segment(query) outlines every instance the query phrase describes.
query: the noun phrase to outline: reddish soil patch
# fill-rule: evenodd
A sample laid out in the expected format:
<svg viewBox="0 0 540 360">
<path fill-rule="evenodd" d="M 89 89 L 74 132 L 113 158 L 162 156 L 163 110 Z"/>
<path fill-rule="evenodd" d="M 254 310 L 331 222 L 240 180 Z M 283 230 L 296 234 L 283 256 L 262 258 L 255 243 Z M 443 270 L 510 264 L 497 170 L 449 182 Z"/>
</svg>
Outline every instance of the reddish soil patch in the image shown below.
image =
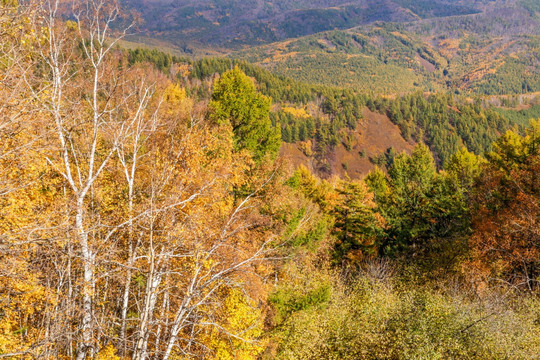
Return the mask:
<svg viewBox="0 0 540 360">
<path fill-rule="evenodd" d="M 281 150 L 280 154 L 287 159 L 296 167 L 301 164 L 307 167 L 312 171 L 323 177 L 330 177 L 334 175 L 356 179 L 364 177 L 375 166 L 371 163 L 370 158 L 384 153 L 388 148 L 392 147 L 399 153 L 404 151 L 410 153 L 415 145 L 404 140 L 398 127 L 391 122 L 387 116 L 372 112 L 366 108 L 363 113 L 365 118 L 360 120 L 353 134 L 353 139 L 351 150 L 347 151 L 343 144 L 338 145 L 332 152 L 326 155 L 325 159 L 317 159 L 313 157 L 307 157 L 299 148 L 299 144 L 283 144 Z M 325 160 L 329 165 L 330 173 L 320 170 L 318 165 Z"/>
<path fill-rule="evenodd" d="M 436 68 L 435 65 L 434 65 L 425 59 L 423 58 L 422 58 L 418 53 L 416 57 L 417 59 L 417 60 L 424 69 L 430 73 L 431 73 L 435 72 Z"/>
</svg>

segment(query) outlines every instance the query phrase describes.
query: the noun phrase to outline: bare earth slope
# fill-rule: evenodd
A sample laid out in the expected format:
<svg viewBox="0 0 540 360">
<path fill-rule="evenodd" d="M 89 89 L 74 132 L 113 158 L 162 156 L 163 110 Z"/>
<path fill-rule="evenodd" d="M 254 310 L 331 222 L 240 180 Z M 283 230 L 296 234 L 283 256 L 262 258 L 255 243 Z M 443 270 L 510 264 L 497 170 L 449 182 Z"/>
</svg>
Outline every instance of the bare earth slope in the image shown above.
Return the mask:
<svg viewBox="0 0 540 360">
<path fill-rule="evenodd" d="M 339 175 L 340 177 L 361 178 L 374 168 L 372 159 L 383 154 L 391 147 L 399 154 L 404 151 L 410 153 L 414 145 L 404 140 L 399 129 L 387 116 L 372 112 L 366 108 L 363 113 L 364 117 L 360 122 L 353 134 L 354 138 L 351 149 L 347 151 L 343 144 L 339 144 L 334 150 L 322 159 L 307 155 L 302 151 L 300 143 L 293 144 L 283 143 L 280 154 L 289 160 L 294 166 L 303 165 L 322 176 Z"/>
</svg>

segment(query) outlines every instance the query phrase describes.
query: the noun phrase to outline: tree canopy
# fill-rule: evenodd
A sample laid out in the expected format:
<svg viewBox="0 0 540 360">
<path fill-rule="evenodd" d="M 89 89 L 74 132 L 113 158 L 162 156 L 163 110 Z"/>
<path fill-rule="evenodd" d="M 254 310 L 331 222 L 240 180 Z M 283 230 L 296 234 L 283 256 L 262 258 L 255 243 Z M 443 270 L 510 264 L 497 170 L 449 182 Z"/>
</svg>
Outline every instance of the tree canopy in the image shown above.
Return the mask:
<svg viewBox="0 0 540 360">
<path fill-rule="evenodd" d="M 260 160 L 267 154 L 274 159 L 277 155 L 281 144 L 281 136 L 279 127 L 273 125 L 269 118 L 271 99 L 257 92 L 254 82 L 237 67 L 224 73 L 214 86 L 210 107 L 214 121 L 218 124 L 230 124 L 234 135 L 235 150 L 245 149 L 251 152 L 256 160 Z"/>
</svg>

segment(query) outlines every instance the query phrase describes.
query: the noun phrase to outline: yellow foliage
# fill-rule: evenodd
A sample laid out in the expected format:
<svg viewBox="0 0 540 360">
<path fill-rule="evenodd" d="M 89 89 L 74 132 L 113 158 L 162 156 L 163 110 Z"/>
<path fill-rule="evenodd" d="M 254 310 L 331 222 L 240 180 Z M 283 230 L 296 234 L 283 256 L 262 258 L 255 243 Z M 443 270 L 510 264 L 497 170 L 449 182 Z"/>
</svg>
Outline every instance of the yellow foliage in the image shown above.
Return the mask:
<svg viewBox="0 0 540 360">
<path fill-rule="evenodd" d="M 455 50 L 459 48 L 460 40 L 458 39 L 443 39 L 439 44 L 439 46 L 445 48 L 449 50 Z"/>
<path fill-rule="evenodd" d="M 0 354 L 29 351 L 62 360 L 85 345 L 85 331 L 89 333 L 91 353 L 96 360 L 119 360 L 130 355 L 131 347 L 109 345 L 137 333 L 138 322 L 135 303 L 146 299 L 145 286 L 151 266 L 150 255 L 156 251 L 163 277 L 158 284 L 156 304 L 149 315 L 160 319 L 161 344 L 151 335 L 148 346 L 150 352 L 162 351 L 167 337 L 181 346 L 181 340 L 174 339 L 171 320 L 189 291 L 188 282 L 192 276 L 201 287 L 189 295 L 210 297 L 200 305 L 200 317 L 217 325 L 200 324 L 204 331 L 193 335 L 198 347 L 194 352 L 198 358 L 212 348 L 211 355 L 219 359 L 253 359 L 262 351 L 262 311 L 240 290 L 225 289 L 214 291 L 213 285 L 240 280 L 227 273 L 218 274 L 222 266 L 234 267 L 239 258 L 250 256 L 275 229 L 262 230 L 251 225 L 272 221 L 260 209 L 262 196 L 270 196 L 268 177 L 275 163 L 255 164 L 249 151 L 235 151 L 231 124 L 219 126 L 205 118 L 207 106 L 203 101 L 196 106 L 184 88 L 169 81 L 166 76 L 143 66 L 127 67 L 120 53 L 107 57 L 100 68 L 99 89 L 106 89 L 107 98 L 99 97 L 97 106 L 106 113 L 97 124 L 91 120 L 94 109 L 81 99 L 89 99 L 94 85 L 88 75 L 90 61 L 76 48 L 65 61 L 74 73 L 62 82 L 63 100 L 57 102 L 48 71 L 32 73 L 28 80 L 37 96 L 27 96 L 27 84 L 18 87 L 18 68 L 2 64 L 0 75 L 0 170 Z M 29 46 L 41 47 L 32 56 L 48 58 L 46 41 L 55 41 L 53 34 L 69 38 L 66 47 L 80 45 L 72 39 L 80 35 L 74 21 L 59 21 L 56 27 L 39 29 L 39 24 L 12 26 L 0 20 L 0 32 L 8 35 L 7 44 L 20 44 L 17 49 L 33 66 Z M 120 339 L 118 302 L 127 287 L 130 291 L 125 314 L 131 321 Z M 252 196 L 248 205 L 236 212 L 242 193 L 265 187 L 265 192 Z M 260 294 L 250 288 L 249 293 L 261 300 L 266 296 L 264 286 L 259 286 Z M 51 117 L 50 100 L 61 109 Z M 204 281 L 214 275 L 220 278 L 207 287 Z M 87 328 L 83 316 L 87 313 L 93 318 Z M 162 310 L 165 291 L 170 309 Z M 156 334 L 157 322 L 153 322 L 147 330 Z M 170 358 L 183 358 L 180 350 Z M 187 75 L 189 66 L 177 69 Z M 261 263 L 256 272 L 267 271 Z M 111 324 L 100 329 L 97 324 Z M 84 308 L 90 302 L 92 309 Z"/>
<path fill-rule="evenodd" d="M 286 113 L 290 114 L 297 118 L 310 118 L 311 116 L 306 110 L 305 108 L 285 107 L 283 107 L 282 110 Z"/>
<path fill-rule="evenodd" d="M 35 316 L 39 316 L 39 313 L 46 311 L 49 305 L 54 303 L 51 295 L 44 286 L 40 286 L 38 274 L 30 272 L 25 261 L 12 259 L 4 260 L 0 267 L 0 302 L 1 306 L 0 337 L 0 354 L 4 353 L 24 351 L 28 348 L 31 343 L 38 341 L 43 334 L 30 327 L 31 319 Z M 25 342 L 21 342 L 21 335 L 25 334 Z"/>
<path fill-rule="evenodd" d="M 72 31 L 74 31 L 78 30 L 78 24 L 75 22 L 71 20 L 67 20 L 69 21 L 66 21 L 66 28 Z"/>
<path fill-rule="evenodd" d="M 181 74 L 182 77 L 186 77 L 190 75 L 190 69 L 188 65 L 186 64 L 181 64 L 183 65 L 179 65 L 177 71 L 178 69 L 178 74 Z"/>
<path fill-rule="evenodd" d="M 110 344 L 102 349 L 101 350 L 97 355 L 97 360 L 121 360 L 121 358 L 120 357 L 116 355 L 117 350 L 116 349 L 113 345 Z"/>
<path fill-rule="evenodd" d="M 313 155 L 312 145 L 312 141 L 310 140 L 308 140 L 304 142 L 300 142 L 299 147 L 302 152 L 307 156 L 309 157 Z"/>
<path fill-rule="evenodd" d="M 263 343 L 258 340 L 263 335 L 262 313 L 244 293 L 238 289 L 226 289 L 222 292 L 225 297 L 222 308 L 219 315 L 219 325 L 221 329 L 217 327 L 212 330 L 209 341 L 210 346 L 214 353 L 213 358 L 217 360 L 244 360 L 255 359 L 264 350 Z"/>
<path fill-rule="evenodd" d="M 181 115 L 185 115 L 189 113 L 193 106 L 193 100 L 187 97 L 186 90 L 182 88 L 175 84 L 170 84 L 165 90 L 163 96 L 164 101 L 165 99 L 165 104 L 168 110 L 168 114 L 171 115 L 177 113 Z"/>
</svg>

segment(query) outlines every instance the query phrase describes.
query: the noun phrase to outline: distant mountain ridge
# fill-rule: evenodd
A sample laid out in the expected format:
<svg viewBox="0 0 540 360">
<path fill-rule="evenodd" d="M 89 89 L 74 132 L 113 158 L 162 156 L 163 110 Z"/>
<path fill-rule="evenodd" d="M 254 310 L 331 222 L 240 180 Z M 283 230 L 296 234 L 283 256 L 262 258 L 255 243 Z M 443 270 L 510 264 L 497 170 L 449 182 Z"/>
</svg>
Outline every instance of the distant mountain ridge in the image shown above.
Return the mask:
<svg viewBox="0 0 540 360">
<path fill-rule="evenodd" d="M 132 40 L 196 57 L 208 55 L 226 55 L 260 65 L 275 73 L 308 83 L 353 88 L 378 94 L 401 94 L 419 90 L 429 92 L 447 91 L 495 95 L 540 92 L 540 1 L 536 0 L 314 0 L 279 0 L 275 1 L 249 0 L 124 0 L 127 6 L 140 12 L 144 20 L 140 27 L 140 34 Z"/>
<path fill-rule="evenodd" d="M 145 21 L 141 28 L 143 36 L 163 40 L 187 52 L 195 52 L 200 49 L 218 49 L 224 52 L 248 46 L 259 45 L 335 29 L 345 29 L 378 21 L 407 22 L 421 19 L 478 13 L 486 1 L 438 0 L 316 0 L 278 0 L 274 1 L 252 0 L 124 0 L 126 5 L 139 11 Z"/>
</svg>

